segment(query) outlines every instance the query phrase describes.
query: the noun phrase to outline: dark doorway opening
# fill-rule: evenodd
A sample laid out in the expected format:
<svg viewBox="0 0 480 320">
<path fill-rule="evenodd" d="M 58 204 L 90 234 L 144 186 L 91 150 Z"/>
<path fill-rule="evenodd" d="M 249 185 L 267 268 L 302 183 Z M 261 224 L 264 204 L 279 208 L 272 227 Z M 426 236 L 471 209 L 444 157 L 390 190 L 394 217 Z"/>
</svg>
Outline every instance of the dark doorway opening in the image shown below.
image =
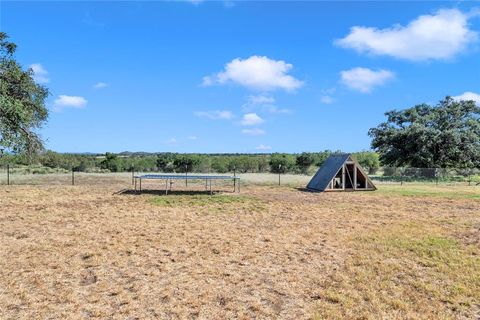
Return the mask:
<svg viewBox="0 0 480 320">
<path fill-rule="evenodd" d="M 363 189 L 367 188 L 367 182 L 366 178 L 358 168 L 357 169 L 357 188 L 359 188 Z"/>
<path fill-rule="evenodd" d="M 346 170 L 345 177 L 345 188 L 348 189 L 353 189 L 354 183 L 354 164 L 346 164 L 345 166 Z"/>
</svg>

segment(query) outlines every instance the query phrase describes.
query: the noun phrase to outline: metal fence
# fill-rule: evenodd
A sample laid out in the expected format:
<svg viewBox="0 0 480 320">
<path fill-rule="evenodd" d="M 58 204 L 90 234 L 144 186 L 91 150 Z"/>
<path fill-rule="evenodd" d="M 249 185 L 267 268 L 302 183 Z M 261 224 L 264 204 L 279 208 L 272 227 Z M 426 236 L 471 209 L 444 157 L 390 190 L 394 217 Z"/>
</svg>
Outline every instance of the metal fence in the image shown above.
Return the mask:
<svg viewBox="0 0 480 320">
<path fill-rule="evenodd" d="M 103 184 L 114 183 L 119 182 L 124 183 L 128 183 L 132 181 L 132 172 L 113 173 L 105 172 L 80 172 L 72 170 L 67 170 L 59 168 L 50 168 L 39 166 L 11 165 L 0 166 L 0 185 L 80 185 Z"/>
<path fill-rule="evenodd" d="M 138 172 L 121 172 L 113 173 L 101 171 L 91 172 L 79 172 L 57 168 L 50 168 L 39 166 L 11 165 L 0 165 L 0 185 L 85 185 L 100 184 L 123 183 L 127 184 L 132 183 L 133 174 L 142 174 Z M 379 168 L 366 168 L 365 170 L 376 184 L 400 184 L 422 183 L 456 185 L 467 185 L 476 186 L 480 185 L 480 168 L 422 168 L 400 167 L 381 167 Z M 305 186 L 311 178 L 316 168 L 312 168 L 312 174 L 306 175 L 288 173 L 284 174 L 266 173 L 235 173 L 242 179 L 242 183 L 253 184 Z M 231 172 L 226 174 L 235 175 Z"/>
<path fill-rule="evenodd" d="M 458 184 L 477 185 L 480 181 L 480 168 L 426 168 L 404 167 L 381 167 L 377 169 L 373 168 L 368 169 L 368 173 L 372 180 L 379 182 L 396 183 L 404 184 L 405 183 L 419 182 L 441 184 Z"/>
</svg>

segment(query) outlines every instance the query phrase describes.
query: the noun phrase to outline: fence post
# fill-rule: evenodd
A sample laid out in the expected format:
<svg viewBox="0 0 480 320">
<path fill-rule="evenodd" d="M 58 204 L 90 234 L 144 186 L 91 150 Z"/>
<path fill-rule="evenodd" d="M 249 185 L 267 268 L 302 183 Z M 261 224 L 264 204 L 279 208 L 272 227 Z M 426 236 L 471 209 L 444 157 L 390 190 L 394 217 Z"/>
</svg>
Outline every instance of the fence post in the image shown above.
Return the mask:
<svg viewBox="0 0 480 320">
<path fill-rule="evenodd" d="M 186 176 L 185 181 L 185 186 L 187 187 L 188 186 L 187 177 L 188 169 L 188 165 L 185 165 L 185 178 Z"/>
<path fill-rule="evenodd" d="M 400 168 L 400 178 L 401 186 L 403 186 L 403 182 L 404 178 L 403 180 L 404 174 L 404 172 L 402 168 Z"/>
<path fill-rule="evenodd" d="M 134 167 L 133 165 L 131 169 L 132 173 L 132 185 L 134 185 Z"/>
<path fill-rule="evenodd" d="M 74 168 L 72 168 L 72 185 L 75 185 L 74 172 Z"/>
<path fill-rule="evenodd" d="M 234 180 L 233 178 L 234 182 L 234 192 L 236 192 L 236 168 L 235 166 L 233 167 L 234 173 Z"/>
<path fill-rule="evenodd" d="M 281 169 L 282 165 L 280 163 L 279 165 L 279 169 L 278 173 L 279 171 L 278 180 L 278 184 L 280 187 L 281 183 L 281 178 L 280 177 L 281 173 Z"/>
<path fill-rule="evenodd" d="M 10 185 L 10 166 L 11 165 L 7 164 L 7 185 Z"/>
</svg>

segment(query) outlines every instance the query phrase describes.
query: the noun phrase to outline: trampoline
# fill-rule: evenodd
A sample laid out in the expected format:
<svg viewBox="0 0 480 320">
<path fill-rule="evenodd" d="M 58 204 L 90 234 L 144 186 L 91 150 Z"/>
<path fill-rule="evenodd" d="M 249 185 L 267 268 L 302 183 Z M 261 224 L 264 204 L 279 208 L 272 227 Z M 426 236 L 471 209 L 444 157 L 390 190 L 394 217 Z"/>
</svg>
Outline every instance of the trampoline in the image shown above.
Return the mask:
<svg viewBox="0 0 480 320">
<path fill-rule="evenodd" d="M 235 176 L 217 175 L 184 175 L 152 174 L 146 174 L 142 175 L 134 176 L 135 191 L 142 192 L 142 180 L 165 180 L 165 192 L 166 196 L 171 189 L 173 180 L 185 180 L 186 184 L 188 180 L 205 180 L 205 191 L 209 191 L 213 195 L 212 186 L 212 180 L 233 180 L 233 192 L 240 192 L 240 178 Z M 136 188 L 138 183 L 138 189 Z"/>
</svg>

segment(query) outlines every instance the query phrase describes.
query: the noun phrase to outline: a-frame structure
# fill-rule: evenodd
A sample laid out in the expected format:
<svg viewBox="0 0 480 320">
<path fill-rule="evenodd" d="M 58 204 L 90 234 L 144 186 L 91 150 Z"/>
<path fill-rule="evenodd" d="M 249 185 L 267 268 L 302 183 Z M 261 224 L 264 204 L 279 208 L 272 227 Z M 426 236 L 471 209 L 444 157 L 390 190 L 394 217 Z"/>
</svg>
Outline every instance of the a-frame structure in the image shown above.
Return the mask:
<svg viewBox="0 0 480 320">
<path fill-rule="evenodd" d="M 352 158 L 350 154 L 331 155 L 319 169 L 307 185 L 307 189 L 311 191 L 321 192 L 324 191 L 372 191 L 377 189 L 363 169 L 354 158 Z"/>
</svg>

